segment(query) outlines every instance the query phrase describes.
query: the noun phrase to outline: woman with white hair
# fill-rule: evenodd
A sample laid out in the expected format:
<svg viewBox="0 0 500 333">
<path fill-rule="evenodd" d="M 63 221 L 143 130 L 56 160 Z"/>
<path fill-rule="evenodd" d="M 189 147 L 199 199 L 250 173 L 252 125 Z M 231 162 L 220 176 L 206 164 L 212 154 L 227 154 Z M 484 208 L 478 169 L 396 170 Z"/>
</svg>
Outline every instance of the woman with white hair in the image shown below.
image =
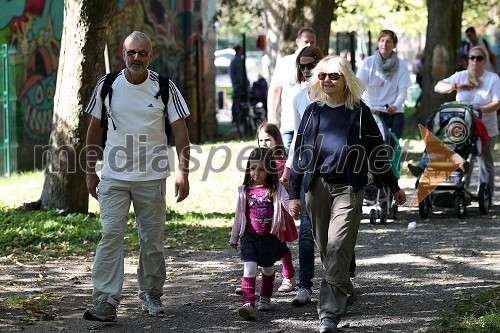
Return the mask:
<svg viewBox="0 0 500 333">
<path fill-rule="evenodd" d="M 387 156 L 383 150 L 387 148 L 369 108 L 360 100 L 366 85 L 353 72 L 350 64 L 346 59 L 336 56 L 322 59 L 313 70 L 310 87 L 310 96 L 313 103 L 306 108 L 298 129 L 289 187 L 291 211 L 297 215 L 301 210 L 300 190 L 303 185 L 305 193 L 306 208 L 309 215 L 315 241 L 319 249 L 325 273 L 321 284 L 318 305 L 318 312 L 321 323 L 319 332 L 337 332 L 337 324 L 355 298 L 354 288 L 349 277 L 349 267 L 354 249 L 362 213 L 362 205 L 368 170 L 379 175 L 394 195 L 397 204 L 402 205 L 406 200 L 405 192 L 399 188 L 397 178 L 393 175 L 389 158 L 377 158 L 377 156 Z"/>
</svg>

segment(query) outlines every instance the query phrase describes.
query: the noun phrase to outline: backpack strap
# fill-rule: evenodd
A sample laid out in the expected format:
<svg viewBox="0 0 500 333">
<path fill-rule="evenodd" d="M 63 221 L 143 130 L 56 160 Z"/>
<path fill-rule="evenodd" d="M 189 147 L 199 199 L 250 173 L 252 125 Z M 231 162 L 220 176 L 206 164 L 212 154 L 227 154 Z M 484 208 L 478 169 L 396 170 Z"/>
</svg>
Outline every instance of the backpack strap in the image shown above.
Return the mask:
<svg viewBox="0 0 500 333">
<path fill-rule="evenodd" d="M 158 80 L 159 78 L 159 88 L 160 86 L 158 93 L 154 97 L 158 99 L 160 95 L 165 106 L 164 110 L 165 122 L 165 132 L 167 136 L 167 142 L 171 144 L 172 132 L 172 131 L 168 117 L 168 112 L 167 107 L 168 109 L 169 95 L 169 78 L 165 76 L 159 75 Z"/>
<path fill-rule="evenodd" d="M 488 57 L 490 57 L 491 53 L 491 51 L 488 43 L 486 39 L 484 38 L 482 39 L 488 53 Z"/>
<path fill-rule="evenodd" d="M 103 134 L 101 146 L 104 148 L 107 138 L 108 116 L 108 111 L 105 105 L 105 99 L 109 94 L 109 105 L 111 105 L 112 95 L 112 85 L 119 73 L 114 72 L 106 74 L 103 84 L 100 96 L 102 100 L 102 110 L 100 122 L 100 127 L 104 129 Z M 114 123 L 113 121 L 113 126 L 115 126 Z"/>
</svg>

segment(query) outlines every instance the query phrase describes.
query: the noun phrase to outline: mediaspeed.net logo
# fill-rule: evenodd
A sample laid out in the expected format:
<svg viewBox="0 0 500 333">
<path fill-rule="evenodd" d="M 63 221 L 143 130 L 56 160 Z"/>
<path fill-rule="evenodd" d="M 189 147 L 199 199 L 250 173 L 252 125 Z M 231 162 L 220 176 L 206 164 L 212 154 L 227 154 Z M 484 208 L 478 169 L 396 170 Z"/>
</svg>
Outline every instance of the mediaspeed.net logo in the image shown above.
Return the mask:
<svg viewBox="0 0 500 333">
<path fill-rule="evenodd" d="M 451 119 L 445 131 L 445 135 L 449 144 L 446 144 L 430 132 L 430 130 L 419 124 L 419 128 L 425 143 L 426 151 L 430 160 L 419 180 L 419 184 L 417 190 L 410 203 L 409 207 L 414 207 L 434 190 L 458 168 L 464 165 L 465 160 L 453 150 L 456 145 L 463 144 L 468 138 L 470 134 L 469 129 L 464 122 L 459 119 L 456 122 Z"/>
</svg>

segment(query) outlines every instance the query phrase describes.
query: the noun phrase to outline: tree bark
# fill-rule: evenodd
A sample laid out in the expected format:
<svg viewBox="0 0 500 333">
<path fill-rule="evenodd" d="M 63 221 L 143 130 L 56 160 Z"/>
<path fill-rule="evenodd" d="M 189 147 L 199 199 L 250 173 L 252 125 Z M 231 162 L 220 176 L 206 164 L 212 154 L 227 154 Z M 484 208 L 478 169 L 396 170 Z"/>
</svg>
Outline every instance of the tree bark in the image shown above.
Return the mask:
<svg viewBox="0 0 500 333">
<path fill-rule="evenodd" d="M 45 155 L 45 180 L 41 196 L 41 209 L 61 209 L 69 213 L 76 212 L 87 213 L 89 196 L 85 180 L 85 143 L 86 133 L 90 118 L 84 111 L 85 105 L 92 93 L 97 80 L 104 72 L 104 49 L 107 38 L 107 31 L 112 22 L 118 0 L 65 0 L 63 33 L 61 43 L 61 49 L 54 102 L 54 110 L 52 130 L 47 151 Z"/>
<path fill-rule="evenodd" d="M 336 1 L 326 0 L 295 0 L 285 1 L 263 0 L 263 5 L 267 31 L 266 42 L 266 50 L 270 61 L 271 75 L 275 67 L 277 58 L 292 53 L 296 50 L 295 40 L 298 32 L 302 27 L 310 27 L 315 30 L 317 37 L 317 46 L 326 54 L 328 54 L 330 27 L 336 5 Z"/>
<path fill-rule="evenodd" d="M 455 94 L 447 94 L 443 95 L 434 92 L 434 87 L 436 83 L 452 74 L 456 71 L 458 52 L 460 48 L 461 26 L 461 22 L 464 0 L 447 0 L 437 1 L 427 0 L 428 14 L 428 24 L 426 38 L 426 44 L 424 52 L 424 69 L 421 105 L 420 109 L 415 115 L 415 119 L 418 123 L 425 124 L 425 119 L 431 114 L 443 103 L 447 101 L 454 100 Z"/>
</svg>

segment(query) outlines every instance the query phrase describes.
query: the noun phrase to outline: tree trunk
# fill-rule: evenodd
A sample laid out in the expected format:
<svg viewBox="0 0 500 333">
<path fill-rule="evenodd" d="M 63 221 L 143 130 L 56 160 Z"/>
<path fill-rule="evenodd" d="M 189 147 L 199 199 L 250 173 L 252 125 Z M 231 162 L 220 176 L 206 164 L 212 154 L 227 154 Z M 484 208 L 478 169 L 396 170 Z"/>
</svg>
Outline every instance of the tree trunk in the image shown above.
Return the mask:
<svg viewBox="0 0 500 333">
<path fill-rule="evenodd" d="M 70 212 L 88 212 L 88 205 L 89 195 L 86 187 L 85 176 L 85 139 L 90 117 L 84 113 L 85 105 L 92 93 L 97 80 L 104 72 L 104 49 L 107 38 L 107 30 L 111 24 L 118 0 L 65 0 L 64 17 L 64 24 L 54 103 L 54 112 L 49 147 L 45 156 L 45 180 L 41 197 L 41 203 L 42 209 L 60 209 Z"/>
<path fill-rule="evenodd" d="M 454 100 L 455 94 L 439 94 L 434 92 L 434 87 L 437 82 L 449 76 L 455 72 L 458 55 L 458 51 L 460 48 L 461 26 L 461 20 L 464 0 L 447 0 L 437 1 L 427 0 L 428 14 L 428 23 L 426 39 L 426 44 L 424 52 L 424 61 L 423 90 L 420 109 L 415 115 L 417 123 L 425 124 L 425 119 L 443 103 L 447 101 Z"/>
<path fill-rule="evenodd" d="M 326 54 L 328 54 L 330 27 L 336 5 L 336 1 L 326 0 L 293 0 L 287 1 L 263 0 L 263 6 L 267 29 L 266 44 L 266 50 L 270 61 L 271 75 L 275 67 L 277 58 L 289 54 L 293 53 L 296 49 L 295 41 L 297 33 L 302 27 L 310 27 L 315 30 L 317 37 L 317 46 Z"/>
</svg>

